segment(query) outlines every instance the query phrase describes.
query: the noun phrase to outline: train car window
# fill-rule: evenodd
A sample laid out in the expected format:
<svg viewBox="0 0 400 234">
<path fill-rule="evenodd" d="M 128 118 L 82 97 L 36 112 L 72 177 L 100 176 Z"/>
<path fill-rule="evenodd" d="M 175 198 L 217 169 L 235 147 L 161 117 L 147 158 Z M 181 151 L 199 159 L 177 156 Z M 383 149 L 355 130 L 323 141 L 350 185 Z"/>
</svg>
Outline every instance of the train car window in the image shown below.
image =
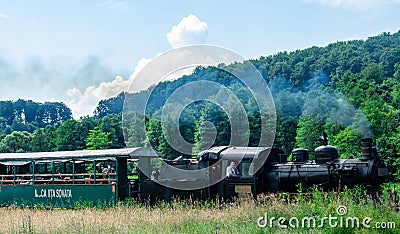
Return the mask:
<svg viewBox="0 0 400 234">
<path fill-rule="evenodd" d="M 222 168 L 224 168 L 224 170 L 222 170 L 223 176 L 222 178 L 227 177 L 226 170 L 226 169 L 228 166 L 228 161 L 227 160 L 223 160 L 222 163 Z"/>
<path fill-rule="evenodd" d="M 249 176 L 251 176 L 251 178 L 254 174 L 254 160 L 252 163 L 251 161 L 248 171 Z"/>
<path fill-rule="evenodd" d="M 241 177 L 244 178 L 249 178 L 253 176 L 251 162 L 242 162 L 241 165 Z"/>
<path fill-rule="evenodd" d="M 154 180 L 159 180 L 160 174 L 162 171 L 161 167 L 162 163 L 162 161 L 158 158 L 154 158 L 152 159 L 151 160 L 151 179 Z"/>
</svg>

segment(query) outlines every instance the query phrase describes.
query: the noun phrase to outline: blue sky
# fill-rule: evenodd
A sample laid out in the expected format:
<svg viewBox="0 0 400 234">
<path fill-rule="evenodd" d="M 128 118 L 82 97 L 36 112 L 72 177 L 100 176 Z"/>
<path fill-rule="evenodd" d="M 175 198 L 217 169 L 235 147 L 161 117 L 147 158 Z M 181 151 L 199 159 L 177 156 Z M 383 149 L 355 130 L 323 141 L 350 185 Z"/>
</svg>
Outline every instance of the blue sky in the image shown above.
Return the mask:
<svg viewBox="0 0 400 234">
<path fill-rule="evenodd" d="M 22 98 L 37 101 L 63 101 L 72 109 L 75 117 L 92 113 L 99 100 L 111 97 L 124 90 L 139 69 L 158 54 L 166 52 L 179 46 L 195 43 L 203 43 L 221 46 L 234 51 L 246 58 L 256 58 L 262 55 L 269 55 L 281 51 L 289 51 L 306 48 L 314 45 L 323 46 L 333 42 L 354 39 L 363 39 L 384 32 L 396 32 L 400 30 L 400 0 L 297 0 L 263 1 L 230 1 L 226 0 L 178 1 L 70 0 L 51 1 L 47 0 L 16 0 L 10 1 L 0 0 L 0 82 L 2 89 L 0 93 L 0 100 L 6 100 Z"/>
</svg>

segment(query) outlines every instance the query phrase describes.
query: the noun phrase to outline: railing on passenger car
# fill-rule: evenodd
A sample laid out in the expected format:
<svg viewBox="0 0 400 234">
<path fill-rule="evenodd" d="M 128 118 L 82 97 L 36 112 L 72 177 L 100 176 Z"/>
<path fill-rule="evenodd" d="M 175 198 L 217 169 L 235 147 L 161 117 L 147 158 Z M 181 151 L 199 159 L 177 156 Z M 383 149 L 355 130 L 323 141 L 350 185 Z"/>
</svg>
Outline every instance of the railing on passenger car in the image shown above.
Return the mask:
<svg viewBox="0 0 400 234">
<path fill-rule="evenodd" d="M 22 185 L 45 184 L 112 184 L 116 183 L 116 173 L 88 173 L 66 174 L 62 174 L 59 173 L 57 174 L 8 174 L 0 175 L 0 185 Z"/>
</svg>

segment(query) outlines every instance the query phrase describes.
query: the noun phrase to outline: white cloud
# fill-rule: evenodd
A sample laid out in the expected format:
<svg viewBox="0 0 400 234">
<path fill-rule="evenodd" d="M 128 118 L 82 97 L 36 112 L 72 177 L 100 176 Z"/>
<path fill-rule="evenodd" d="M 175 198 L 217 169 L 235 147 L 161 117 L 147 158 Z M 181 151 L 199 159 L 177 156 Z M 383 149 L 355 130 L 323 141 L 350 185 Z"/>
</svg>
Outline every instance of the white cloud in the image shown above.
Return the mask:
<svg viewBox="0 0 400 234">
<path fill-rule="evenodd" d="M 208 28 L 207 23 L 199 20 L 195 15 L 189 14 L 188 16 L 183 18 L 178 24 L 173 26 L 170 32 L 167 33 L 167 40 L 173 48 L 183 47 L 182 46 L 194 44 L 200 44 L 204 43 L 207 37 L 208 32 Z"/>
<path fill-rule="evenodd" d="M 164 77 L 163 77 L 161 81 L 163 82 L 166 81 L 172 81 L 180 78 L 185 75 L 189 75 L 192 74 L 195 69 L 198 65 L 192 65 L 194 66 L 185 67 L 175 70 L 171 72 Z"/>
<path fill-rule="evenodd" d="M 122 77 L 118 76 L 111 82 L 101 82 L 97 87 L 93 86 L 88 87 L 83 93 L 77 88 L 68 89 L 67 94 L 71 99 L 66 103 L 71 110 L 75 119 L 86 115 L 92 115 L 100 100 L 107 99 L 117 96 L 119 93 L 124 92 L 132 93 L 147 89 L 151 86 L 156 84 L 162 81 L 173 80 L 177 79 L 185 75 L 191 74 L 194 68 L 200 65 L 206 66 L 211 65 L 216 65 L 222 62 L 229 64 L 235 61 L 239 62 L 243 60 L 240 56 L 230 53 L 219 47 L 212 47 L 199 46 L 188 49 L 184 48 L 170 51 L 164 54 L 158 53 L 155 59 L 142 58 L 137 63 L 133 73 L 129 77 L 126 81 Z"/>
<path fill-rule="evenodd" d="M 346 9 L 359 10 L 366 10 L 371 9 L 374 7 L 376 7 L 393 3 L 400 3 L 400 0 L 304 0 L 307 2 L 318 2 L 318 3 L 332 7 L 341 7 Z"/>
<path fill-rule="evenodd" d="M 132 80 L 135 78 L 142 69 L 144 67 L 153 59 L 143 58 L 141 58 L 138 62 L 135 68 L 133 73 L 131 74 L 129 79 Z M 157 57 L 160 53 L 156 55 Z"/>
<path fill-rule="evenodd" d="M 199 66 L 215 66 L 221 63 L 229 64 L 236 61 L 237 62 L 243 61 L 243 58 L 230 52 L 223 48 L 203 45 L 199 45 L 188 48 L 183 47 L 178 49 L 173 50 L 161 55 L 154 59 L 142 69 L 140 73 L 132 80 L 132 84 L 127 92 L 132 93 L 147 89 L 151 86 L 163 81 L 175 80 L 185 75 L 191 74 L 194 69 Z"/>
<path fill-rule="evenodd" d="M 74 118 L 77 118 L 88 115 L 92 115 L 95 109 L 99 102 L 104 99 L 108 99 L 116 96 L 122 92 L 126 92 L 133 80 L 139 72 L 151 59 L 143 58 L 138 61 L 136 68 L 130 76 L 128 80 L 124 80 L 121 76 L 116 76 L 114 80 L 110 82 L 101 82 L 97 87 L 93 86 L 88 87 L 83 93 L 77 88 L 74 88 L 67 90 L 67 95 L 69 96 L 70 100 L 65 103 L 72 111 Z"/>
<path fill-rule="evenodd" d="M 123 2 L 111 0 L 112 1 L 107 1 L 99 3 L 95 5 L 96 7 L 112 9 L 124 9 L 128 7 L 128 3 L 127 2 Z"/>
<path fill-rule="evenodd" d="M 137 92 L 141 90 L 145 90 L 149 88 L 149 87 L 154 84 L 151 81 L 151 79 L 141 80 L 137 80 L 136 78 L 141 70 L 149 63 L 154 59 L 143 58 L 139 60 L 135 68 L 133 73 L 130 75 L 129 79 L 130 83 L 128 87 L 126 87 L 130 89 L 125 91 L 133 92 Z M 162 53 L 159 52 L 155 57 L 156 57 L 162 54 Z"/>
<path fill-rule="evenodd" d="M 66 92 L 70 100 L 66 102 L 67 106 L 71 108 L 74 118 L 77 118 L 88 115 L 92 115 L 100 100 L 106 99 L 117 96 L 119 93 L 133 90 L 137 91 L 146 89 L 153 85 L 154 85 L 152 79 L 143 79 L 139 80 L 135 79 L 139 72 L 153 59 L 143 58 L 138 61 L 133 72 L 126 81 L 122 77 L 118 76 L 112 81 L 108 82 L 102 82 L 97 86 L 88 86 L 83 92 L 77 88 L 71 88 Z M 167 38 L 172 47 L 176 48 L 186 45 L 204 43 L 208 32 L 207 24 L 200 21 L 195 15 L 189 15 L 183 18 L 178 24 L 172 27 L 171 31 L 167 33 Z M 96 5 L 96 7 L 111 8 L 118 8 L 127 4 L 125 2 L 111 1 L 106 1 Z M 186 74 L 190 74 L 193 68 L 187 68 L 165 77 L 165 80 L 175 79 L 179 76 Z M 155 56 L 158 56 L 162 53 L 159 53 Z"/>
<path fill-rule="evenodd" d="M 105 99 L 117 96 L 119 93 L 129 91 L 130 92 L 144 90 L 155 84 L 152 79 L 135 79 L 139 73 L 152 59 L 147 58 L 143 58 L 138 61 L 133 72 L 126 81 L 122 77 L 118 76 L 112 81 L 108 82 L 102 82 L 97 86 L 91 86 L 87 88 L 82 92 L 78 88 L 74 88 L 67 90 L 67 95 L 69 96 L 70 100 L 66 102 L 67 106 L 71 108 L 74 118 L 77 118 L 88 115 L 92 115 L 99 101 Z M 167 33 L 167 38 L 172 47 L 176 48 L 186 45 L 204 43 L 208 32 L 207 24 L 200 21 L 195 15 L 190 15 L 183 18 L 178 24 L 172 27 L 171 31 Z M 193 71 L 194 67 L 177 70 L 165 77 L 164 80 L 172 80 L 191 73 Z M 95 5 L 98 7 L 113 8 L 117 6 L 119 2 L 113 1 L 109 1 Z M 156 70 L 153 75 L 158 78 L 160 77 Z M 159 52 L 156 57 L 162 54 Z"/>
<path fill-rule="evenodd" d="M 71 108 L 74 118 L 76 118 L 87 115 L 92 115 L 97 105 L 100 100 L 109 98 L 113 97 L 126 90 L 130 82 L 125 80 L 122 77 L 118 76 L 111 82 L 101 82 L 98 87 L 92 86 L 88 87 L 83 93 L 78 89 L 74 88 L 67 90 L 67 94 L 71 99 L 66 102 L 67 106 Z"/>
<path fill-rule="evenodd" d="M 12 19 L 11 18 L 9 15 L 0 13 L 0 18 L 8 20 Z"/>
</svg>

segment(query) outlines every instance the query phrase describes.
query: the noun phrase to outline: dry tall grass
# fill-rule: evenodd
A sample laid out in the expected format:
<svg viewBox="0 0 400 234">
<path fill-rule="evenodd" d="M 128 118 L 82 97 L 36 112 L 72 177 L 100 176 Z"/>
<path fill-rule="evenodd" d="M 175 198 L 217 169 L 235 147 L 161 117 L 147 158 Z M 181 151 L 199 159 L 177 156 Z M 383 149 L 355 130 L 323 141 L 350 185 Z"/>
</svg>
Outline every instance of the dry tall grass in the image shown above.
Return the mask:
<svg viewBox="0 0 400 234">
<path fill-rule="evenodd" d="M 152 207 L 135 205 L 131 206 L 120 206 L 113 208 L 100 209 L 92 208 L 70 209 L 48 209 L 26 208 L 0 208 L 0 233 L 100 233 L 104 232 L 121 233 L 141 233 L 145 232 L 152 233 L 168 232 L 176 230 L 177 227 L 191 223 L 208 225 L 215 222 L 228 224 L 233 220 L 244 219 L 248 218 L 249 212 L 254 212 L 256 208 L 255 203 L 245 203 L 221 207 L 204 207 L 185 205 L 177 202 L 170 204 L 165 204 L 161 206 Z"/>
<path fill-rule="evenodd" d="M 377 233 L 400 233 L 400 213 L 390 200 L 386 198 L 379 202 L 367 198 L 360 189 L 347 190 L 343 193 L 325 194 L 315 189 L 313 198 L 300 196 L 293 198 L 283 196 L 259 198 L 258 202 L 248 201 L 237 202 L 227 205 L 223 205 L 212 203 L 205 203 L 176 201 L 169 203 L 161 203 L 152 207 L 140 204 L 121 204 L 112 208 L 47 209 L 41 208 L 0 208 L 0 233 L 334 233 Z M 258 227 L 256 222 L 259 217 L 263 217 L 265 213 L 272 217 L 284 217 L 288 220 L 292 217 L 314 217 L 318 220 L 327 215 L 338 215 L 337 210 L 338 206 L 345 206 L 348 211 L 345 216 L 357 217 L 361 220 L 365 217 L 372 217 L 373 223 L 377 221 L 386 222 L 391 221 L 396 224 L 396 229 L 384 229 L 350 228 L 344 229 L 325 226 L 321 228 L 310 228 L 284 229 L 277 227 Z"/>
</svg>

